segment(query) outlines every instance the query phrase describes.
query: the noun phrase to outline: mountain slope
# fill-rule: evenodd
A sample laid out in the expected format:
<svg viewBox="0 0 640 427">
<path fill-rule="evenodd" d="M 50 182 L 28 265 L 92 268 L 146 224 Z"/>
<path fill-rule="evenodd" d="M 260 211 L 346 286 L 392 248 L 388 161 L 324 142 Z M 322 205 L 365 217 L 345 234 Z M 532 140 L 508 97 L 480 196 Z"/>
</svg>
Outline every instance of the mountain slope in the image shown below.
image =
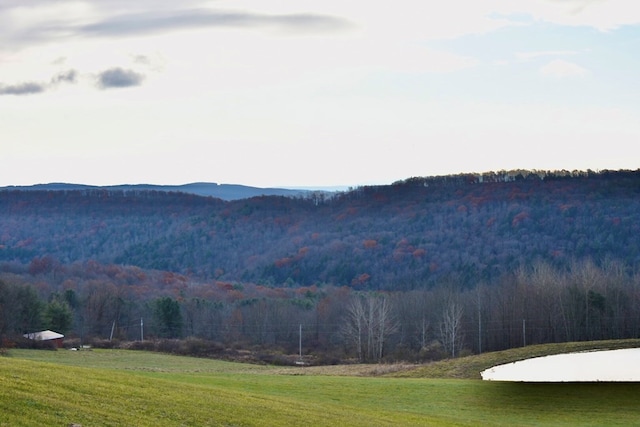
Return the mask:
<svg viewBox="0 0 640 427">
<path fill-rule="evenodd" d="M 229 201 L 183 193 L 142 190 L 95 189 L 47 191 L 0 190 L 0 261 L 26 263 L 46 255 L 62 263 L 92 260 L 186 273 L 199 277 L 278 285 L 328 283 L 359 288 L 404 289 L 451 280 L 467 285 L 496 280 L 521 266 L 543 260 L 560 267 L 580 259 L 617 260 L 631 272 L 640 265 L 640 170 L 569 175 L 547 173 L 474 175 L 411 179 L 388 186 L 363 187 L 325 200 L 322 196 L 295 198 L 272 196 Z"/>
</svg>

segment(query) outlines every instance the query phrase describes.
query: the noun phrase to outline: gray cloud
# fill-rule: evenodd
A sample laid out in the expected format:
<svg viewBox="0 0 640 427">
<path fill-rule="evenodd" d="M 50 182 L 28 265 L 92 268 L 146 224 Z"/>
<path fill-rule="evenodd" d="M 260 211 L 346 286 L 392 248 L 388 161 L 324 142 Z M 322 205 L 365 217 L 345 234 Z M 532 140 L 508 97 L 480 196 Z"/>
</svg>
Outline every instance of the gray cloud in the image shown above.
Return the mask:
<svg viewBox="0 0 640 427">
<path fill-rule="evenodd" d="M 14 85 L 0 85 L 0 95 L 18 95 L 16 96 L 35 94 L 43 92 L 46 90 L 47 86 L 40 83 L 34 82 L 27 82 Z"/>
<path fill-rule="evenodd" d="M 73 70 L 68 70 L 68 71 L 60 73 L 51 78 L 50 83 L 32 82 L 26 82 L 13 85 L 4 85 L 0 84 L 0 95 L 14 95 L 18 96 L 23 95 L 29 95 L 42 93 L 62 83 L 76 83 L 77 71 Z"/>
<path fill-rule="evenodd" d="M 67 71 L 59 73 L 52 77 L 48 83 L 38 82 L 27 82 L 10 85 L 4 85 L 0 83 L 0 96 L 5 95 L 28 95 L 42 93 L 55 88 L 61 84 L 77 84 L 78 72 L 72 69 Z M 142 74 L 131 70 L 116 67 L 100 72 L 96 77 L 96 86 L 101 89 L 123 88 L 135 86 L 139 86 L 146 77 Z"/>
<path fill-rule="evenodd" d="M 193 9 L 171 13 L 163 12 L 132 14 L 122 15 L 77 28 L 76 31 L 82 34 L 101 37 L 110 36 L 125 36 L 149 34 L 175 30 L 211 27 L 244 28 L 271 28 L 288 32 L 310 32 L 343 30 L 351 26 L 349 22 L 341 18 L 325 15 L 307 13 L 303 14 L 271 15 L 246 12 L 234 12 L 214 11 L 202 9 Z"/>
<path fill-rule="evenodd" d="M 97 79 L 97 84 L 100 89 L 123 88 L 135 86 L 139 86 L 144 79 L 144 75 L 131 70 L 127 70 L 116 67 L 104 71 L 98 74 Z"/>
<path fill-rule="evenodd" d="M 141 0 L 137 2 L 114 0 L 91 2 L 91 7 L 99 9 L 101 18 L 95 21 L 82 24 L 67 19 L 63 16 L 57 19 L 49 20 L 30 26 L 22 26 L 9 19 L 11 9 L 36 10 L 43 5 L 50 6 L 50 0 L 0 0 L 0 41 L 0 52 L 6 50 L 15 50 L 34 45 L 57 42 L 64 39 L 82 37 L 127 37 L 201 28 L 244 28 L 265 30 L 291 34 L 320 33 L 342 31 L 354 26 L 351 22 L 341 17 L 315 13 L 275 14 L 241 11 L 229 11 L 198 7 L 203 4 L 201 0 L 186 0 L 180 3 L 181 9 L 175 9 L 176 2 L 165 0 Z M 113 15 L 113 10 L 126 11 L 119 15 Z"/>
<path fill-rule="evenodd" d="M 60 73 L 55 76 L 51 79 L 51 84 L 68 83 L 75 83 L 76 81 L 77 75 L 77 71 L 75 70 L 68 70 L 68 71 Z"/>
<path fill-rule="evenodd" d="M 353 27 L 353 24 L 346 20 L 341 18 L 323 15 L 311 14 L 291 14 L 277 17 L 273 17 L 273 24 L 278 24 L 284 31 L 307 32 L 315 32 L 336 31 L 345 30 Z"/>
</svg>

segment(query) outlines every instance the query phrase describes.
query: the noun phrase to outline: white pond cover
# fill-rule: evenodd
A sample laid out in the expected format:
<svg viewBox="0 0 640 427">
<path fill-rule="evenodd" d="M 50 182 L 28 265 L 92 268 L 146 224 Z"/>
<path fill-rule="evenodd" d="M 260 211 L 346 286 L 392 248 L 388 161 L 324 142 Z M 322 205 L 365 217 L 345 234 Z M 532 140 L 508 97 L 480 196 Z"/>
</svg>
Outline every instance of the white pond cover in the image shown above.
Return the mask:
<svg viewBox="0 0 640 427">
<path fill-rule="evenodd" d="M 628 349 L 597 351 L 561 354 L 534 358 L 492 367 L 481 372 L 482 379 L 496 381 L 536 382 L 640 382 L 640 348 Z"/>
</svg>

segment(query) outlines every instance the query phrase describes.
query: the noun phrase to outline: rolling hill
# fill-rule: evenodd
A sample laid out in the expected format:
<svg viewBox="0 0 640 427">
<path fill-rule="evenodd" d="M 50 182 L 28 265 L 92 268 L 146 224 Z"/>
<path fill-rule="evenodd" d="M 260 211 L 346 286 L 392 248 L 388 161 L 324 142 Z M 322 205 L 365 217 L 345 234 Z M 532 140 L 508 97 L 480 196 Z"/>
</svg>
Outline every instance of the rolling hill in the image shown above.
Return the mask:
<svg viewBox="0 0 640 427">
<path fill-rule="evenodd" d="M 298 285 L 323 284 L 346 285 L 361 289 L 406 289 L 451 280 L 470 285 L 482 281 L 491 282 L 523 265 L 544 261 L 561 268 L 581 259 L 620 261 L 630 272 L 640 267 L 640 172 L 563 173 L 519 172 L 409 179 L 386 186 L 363 187 L 328 197 L 323 193 L 308 193 L 305 197 L 263 196 L 231 200 L 196 195 L 200 184 L 187 185 L 190 192 L 161 191 L 145 187 L 106 188 L 53 186 L 40 188 L 0 190 L 0 262 L 26 264 L 45 255 L 62 264 L 91 260 L 106 264 L 117 264 L 182 273 L 195 277 L 276 285 Z"/>
</svg>

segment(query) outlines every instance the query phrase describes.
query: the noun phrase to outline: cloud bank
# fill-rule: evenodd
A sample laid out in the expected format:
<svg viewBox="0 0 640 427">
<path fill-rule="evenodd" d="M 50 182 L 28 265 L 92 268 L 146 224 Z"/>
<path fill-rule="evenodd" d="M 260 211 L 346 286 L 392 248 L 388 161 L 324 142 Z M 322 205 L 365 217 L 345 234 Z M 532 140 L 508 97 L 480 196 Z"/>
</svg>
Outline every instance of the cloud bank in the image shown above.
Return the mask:
<svg viewBox="0 0 640 427">
<path fill-rule="evenodd" d="M 301 14 L 271 15 L 247 12 L 235 12 L 215 11 L 203 9 L 195 9 L 172 12 L 152 12 L 128 14 L 113 17 L 87 25 L 75 28 L 77 33 L 92 36 L 108 37 L 121 36 L 132 36 L 162 33 L 174 30 L 217 27 L 234 28 L 271 28 L 288 32 L 299 32 L 332 31 L 345 29 L 351 26 L 349 22 L 341 18 L 317 14 Z"/>
</svg>

